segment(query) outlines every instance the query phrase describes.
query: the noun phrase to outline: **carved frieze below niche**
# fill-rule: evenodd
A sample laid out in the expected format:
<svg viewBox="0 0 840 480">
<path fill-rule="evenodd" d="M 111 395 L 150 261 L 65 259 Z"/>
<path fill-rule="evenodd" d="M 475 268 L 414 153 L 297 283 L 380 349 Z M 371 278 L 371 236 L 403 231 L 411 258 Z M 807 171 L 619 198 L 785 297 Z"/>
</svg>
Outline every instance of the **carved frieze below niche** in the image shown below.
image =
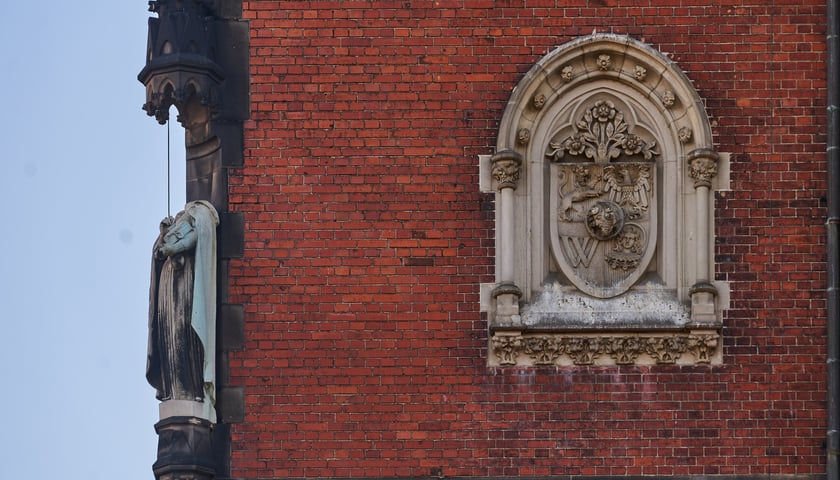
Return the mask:
<svg viewBox="0 0 840 480">
<path fill-rule="evenodd" d="M 704 330 L 687 333 L 665 333 L 587 334 L 583 333 L 527 334 L 508 332 L 496 332 L 491 338 L 491 353 L 490 364 L 500 366 L 545 366 L 630 365 L 715 364 L 720 363 L 720 334 L 713 330 Z"/>
</svg>

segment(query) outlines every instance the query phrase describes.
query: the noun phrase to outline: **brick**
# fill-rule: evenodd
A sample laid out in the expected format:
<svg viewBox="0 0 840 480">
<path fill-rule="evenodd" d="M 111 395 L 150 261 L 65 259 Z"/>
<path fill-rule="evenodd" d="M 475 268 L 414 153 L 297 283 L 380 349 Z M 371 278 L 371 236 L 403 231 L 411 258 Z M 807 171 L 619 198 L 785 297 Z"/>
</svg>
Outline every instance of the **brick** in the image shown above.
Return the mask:
<svg viewBox="0 0 840 480">
<path fill-rule="evenodd" d="M 246 123 L 244 166 L 229 169 L 230 209 L 244 218 L 245 250 L 231 261 L 230 302 L 245 305 L 245 348 L 230 353 L 231 385 L 244 388 L 245 422 L 231 425 L 231 473 L 233 478 L 490 476 L 550 476 L 820 475 L 824 471 L 825 311 L 824 283 L 825 3 L 808 0 L 784 4 L 652 0 L 643 2 L 551 0 L 363 1 L 243 1 L 251 32 L 251 119 Z M 731 190 L 716 194 L 716 278 L 730 283 L 730 307 L 724 320 L 723 365 L 686 367 L 487 368 L 487 316 L 479 311 L 479 284 L 494 281 L 494 197 L 478 191 L 478 154 L 493 154 L 500 118 L 513 87 L 534 63 L 557 45 L 594 31 L 628 34 L 670 55 L 694 82 L 712 120 L 717 151 L 731 154 Z"/>
</svg>

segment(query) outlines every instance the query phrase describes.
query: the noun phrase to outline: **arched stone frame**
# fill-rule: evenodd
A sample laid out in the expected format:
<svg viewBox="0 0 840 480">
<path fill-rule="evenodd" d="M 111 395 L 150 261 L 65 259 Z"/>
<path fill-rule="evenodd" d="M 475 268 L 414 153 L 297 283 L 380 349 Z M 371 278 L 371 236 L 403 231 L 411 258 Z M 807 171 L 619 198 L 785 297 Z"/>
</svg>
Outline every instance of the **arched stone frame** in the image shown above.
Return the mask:
<svg viewBox="0 0 840 480">
<path fill-rule="evenodd" d="M 572 41 L 547 54 L 526 74 L 513 91 L 501 121 L 495 155 L 483 161 L 484 184 L 496 192 L 496 280 L 486 300 L 492 333 L 490 364 L 641 363 L 709 362 L 721 359 L 718 344 L 722 305 L 726 304 L 726 285 L 713 281 L 713 187 L 721 187 L 717 169 L 727 172 L 727 156 L 714 152 L 710 124 L 699 95 L 677 65 L 660 52 L 627 36 L 596 34 Z M 574 133 L 585 112 L 598 102 L 609 102 L 621 113 L 629 132 L 656 142 L 649 159 L 655 167 L 655 244 L 647 270 L 628 287 L 601 296 L 567 276 L 552 251 L 553 230 L 552 203 L 557 201 L 556 168 L 547 156 L 551 144 Z M 570 352 L 582 349 L 588 353 L 577 357 Z M 629 354 L 625 344 L 639 350 Z"/>
</svg>

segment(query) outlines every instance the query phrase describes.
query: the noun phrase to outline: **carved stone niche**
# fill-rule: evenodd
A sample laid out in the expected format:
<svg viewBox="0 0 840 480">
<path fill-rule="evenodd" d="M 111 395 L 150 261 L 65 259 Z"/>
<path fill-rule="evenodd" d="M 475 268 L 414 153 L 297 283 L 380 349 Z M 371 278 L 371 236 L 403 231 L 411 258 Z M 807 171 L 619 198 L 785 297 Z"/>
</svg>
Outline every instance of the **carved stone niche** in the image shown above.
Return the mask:
<svg viewBox="0 0 840 480">
<path fill-rule="evenodd" d="M 728 290 L 725 283 L 713 281 L 713 243 L 714 210 L 712 190 L 725 187 L 726 179 L 718 179 L 717 171 L 727 171 L 726 158 L 714 151 L 710 125 L 699 96 L 677 65 L 649 46 L 625 36 L 596 34 L 567 43 L 540 60 L 514 89 L 501 122 L 495 155 L 482 159 L 483 186 L 497 194 L 496 283 L 485 287 L 491 332 L 490 365 L 542 365 L 713 363 L 721 361 L 719 334 Z"/>
</svg>

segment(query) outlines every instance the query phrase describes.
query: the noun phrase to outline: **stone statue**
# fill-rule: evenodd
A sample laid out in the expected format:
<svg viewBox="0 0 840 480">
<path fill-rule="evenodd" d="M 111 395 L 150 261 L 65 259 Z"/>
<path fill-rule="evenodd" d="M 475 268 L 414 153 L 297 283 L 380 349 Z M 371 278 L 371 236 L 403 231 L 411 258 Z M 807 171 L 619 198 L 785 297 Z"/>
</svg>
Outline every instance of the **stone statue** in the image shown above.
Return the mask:
<svg viewBox="0 0 840 480">
<path fill-rule="evenodd" d="M 161 402 L 161 418 L 172 416 L 196 416 L 215 422 L 215 407 L 216 233 L 219 217 L 213 206 L 205 201 L 189 202 L 175 218 L 167 217 L 160 223 L 160 233 L 153 247 L 150 292 L 149 321 L 149 336 L 146 378 L 157 391 L 157 397 Z"/>
</svg>

